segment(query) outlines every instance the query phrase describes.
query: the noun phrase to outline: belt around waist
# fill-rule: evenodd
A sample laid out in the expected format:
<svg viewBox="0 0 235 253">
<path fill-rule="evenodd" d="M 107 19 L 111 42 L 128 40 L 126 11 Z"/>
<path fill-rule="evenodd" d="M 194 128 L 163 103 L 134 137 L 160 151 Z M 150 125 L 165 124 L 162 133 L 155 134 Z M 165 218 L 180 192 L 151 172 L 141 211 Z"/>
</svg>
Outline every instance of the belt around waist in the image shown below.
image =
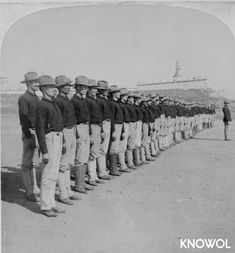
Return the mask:
<svg viewBox="0 0 235 253">
<path fill-rule="evenodd" d="M 91 125 L 103 126 L 102 125 L 102 123 L 91 123 Z"/>
<path fill-rule="evenodd" d="M 77 125 L 82 125 L 80 124 L 84 125 L 88 125 L 90 123 L 88 122 L 81 122 L 76 124 Z"/>
<path fill-rule="evenodd" d="M 103 121 L 106 121 L 111 122 L 111 119 L 103 119 Z"/>
<path fill-rule="evenodd" d="M 70 129 L 71 129 L 75 127 L 75 125 L 71 125 L 73 126 L 66 126 L 63 128 Z"/>
</svg>

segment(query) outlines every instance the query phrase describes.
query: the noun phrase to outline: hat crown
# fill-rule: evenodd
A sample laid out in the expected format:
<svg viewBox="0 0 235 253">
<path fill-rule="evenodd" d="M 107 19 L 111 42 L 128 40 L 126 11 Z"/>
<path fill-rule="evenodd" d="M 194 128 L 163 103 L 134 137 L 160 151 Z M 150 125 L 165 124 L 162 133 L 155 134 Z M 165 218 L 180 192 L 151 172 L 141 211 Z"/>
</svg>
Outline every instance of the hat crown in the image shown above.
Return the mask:
<svg viewBox="0 0 235 253">
<path fill-rule="evenodd" d="M 38 81 L 38 74 L 35 72 L 29 72 L 24 75 L 25 80 L 20 83 L 24 83 L 28 81 Z"/>
<path fill-rule="evenodd" d="M 55 83 L 58 85 L 56 86 L 59 86 L 71 83 L 72 82 L 69 78 L 64 75 L 59 75 L 61 76 L 57 76 L 55 79 Z"/>
<path fill-rule="evenodd" d="M 109 87 L 110 91 L 111 92 L 120 92 L 120 88 L 116 85 L 112 85 Z"/>
<path fill-rule="evenodd" d="M 104 88 L 108 89 L 108 82 L 104 80 L 99 80 L 97 83 L 97 88 Z"/>
<path fill-rule="evenodd" d="M 121 95 L 125 95 L 129 94 L 128 90 L 126 88 L 122 88 L 120 89 Z"/>
<path fill-rule="evenodd" d="M 43 75 L 39 77 L 39 85 L 55 85 L 55 81 L 54 80 L 51 76 L 47 75 Z"/>
<path fill-rule="evenodd" d="M 77 76 L 75 79 L 75 84 L 80 85 L 78 84 L 83 85 L 87 85 L 88 83 L 88 78 L 86 76 L 80 75 L 81 76 Z"/>
<path fill-rule="evenodd" d="M 95 86 L 96 86 L 96 80 L 94 79 L 88 79 L 88 83 L 87 81 L 88 86 L 92 86 L 90 87 Z"/>
</svg>

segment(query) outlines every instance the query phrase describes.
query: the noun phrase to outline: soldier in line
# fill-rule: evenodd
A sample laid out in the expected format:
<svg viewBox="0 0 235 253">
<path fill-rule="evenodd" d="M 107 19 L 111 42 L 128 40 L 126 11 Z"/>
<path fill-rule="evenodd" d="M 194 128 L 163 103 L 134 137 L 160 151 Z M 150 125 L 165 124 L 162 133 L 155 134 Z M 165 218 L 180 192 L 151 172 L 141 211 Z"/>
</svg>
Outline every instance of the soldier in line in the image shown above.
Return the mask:
<svg viewBox="0 0 235 253">
<path fill-rule="evenodd" d="M 62 152 L 59 169 L 58 185 L 59 191 L 59 196 L 60 202 L 65 203 L 63 204 L 73 205 L 73 200 L 80 200 L 80 198 L 71 192 L 70 179 L 71 169 L 74 165 L 75 156 L 76 148 L 76 118 L 73 106 L 71 102 L 68 97 L 70 92 L 70 88 L 72 85 L 72 80 L 63 75 L 55 77 L 56 86 L 59 92 L 57 96 L 54 100 L 60 109 L 62 114 L 64 127 L 63 132 L 63 147 Z"/>
<path fill-rule="evenodd" d="M 230 104 L 226 101 L 224 101 L 223 113 L 224 115 L 223 119 L 224 125 L 224 140 L 226 141 L 230 141 L 230 139 L 228 137 L 228 130 L 229 122 L 231 122 L 232 121 L 230 111 L 228 107 L 228 104 Z"/>
<path fill-rule="evenodd" d="M 128 96 L 126 104 L 126 107 L 128 111 L 130 116 L 129 131 L 129 135 L 127 141 L 127 148 L 126 152 L 127 168 L 135 170 L 136 168 L 137 167 L 133 164 L 137 162 L 133 160 L 133 150 L 137 148 L 136 140 L 137 132 L 136 133 L 137 127 L 137 122 L 138 120 L 136 112 L 134 105 L 134 96 L 136 96 L 132 93 L 131 92 Z"/>
<path fill-rule="evenodd" d="M 134 94 L 134 107 L 136 111 L 137 118 L 136 127 L 136 146 L 133 151 L 134 161 L 134 165 L 138 167 L 142 165 L 142 163 L 140 159 L 140 150 L 142 137 L 142 133 L 143 115 L 141 108 L 140 110 L 141 97 L 138 93 Z"/>
<path fill-rule="evenodd" d="M 115 176 L 120 176 L 121 174 L 118 169 L 117 165 L 118 159 L 118 155 L 120 151 L 120 140 L 124 138 L 126 134 L 124 128 L 123 130 L 123 125 L 124 119 L 122 110 L 118 101 L 120 97 L 120 88 L 116 85 L 111 85 L 110 88 L 109 92 L 110 94 L 110 98 L 109 102 L 111 113 L 111 127 L 110 144 L 109 151 L 110 171 L 110 175 Z"/>
<path fill-rule="evenodd" d="M 27 87 L 27 91 L 22 95 L 20 97 L 18 101 L 20 123 L 22 128 L 22 132 L 23 152 L 21 169 L 22 173 L 23 182 L 25 187 L 28 200 L 35 202 L 39 201 L 40 190 L 39 190 L 36 179 L 36 168 L 38 164 L 39 160 L 39 153 L 36 135 L 35 134 L 35 123 L 36 107 L 39 100 L 35 93 L 38 89 L 38 76 L 36 72 L 30 72 L 25 74 L 25 80 L 20 83 L 25 83 Z"/>
<path fill-rule="evenodd" d="M 155 95 L 153 94 L 152 93 L 148 102 L 149 120 L 150 120 L 149 124 L 150 128 L 150 135 L 149 133 L 150 139 L 150 146 L 151 156 L 153 157 L 157 157 L 160 155 L 157 152 L 158 146 L 156 149 L 155 145 L 156 133 L 155 121 L 157 116 L 156 107 L 154 103 L 155 99 Z"/>
<path fill-rule="evenodd" d="M 75 78 L 75 84 L 76 94 L 72 97 L 71 102 L 73 106 L 76 118 L 76 143 L 75 166 L 75 191 L 81 193 L 86 194 L 88 190 L 94 190 L 94 188 L 86 184 L 85 179 L 90 150 L 90 136 L 89 138 L 90 130 L 89 126 L 90 122 L 90 117 L 88 107 L 87 108 L 86 96 L 88 88 L 88 78 L 84 76 L 79 76 Z"/>
<path fill-rule="evenodd" d="M 102 135 L 101 142 L 99 148 L 99 154 L 97 159 L 98 169 L 98 175 L 99 179 L 106 180 L 110 180 L 111 178 L 108 171 L 106 164 L 106 158 L 108 151 L 110 139 L 111 125 L 111 111 L 109 106 L 108 95 L 109 86 L 108 88 L 108 82 L 104 80 L 99 80 L 97 83 L 97 89 L 98 93 L 97 95 L 97 99 L 96 99 L 100 107 L 100 108 L 102 115 L 102 124 L 101 122 Z"/>
<path fill-rule="evenodd" d="M 90 150 L 88 164 L 88 174 L 89 178 L 88 183 L 93 186 L 97 186 L 97 183 L 101 183 L 104 181 L 100 181 L 97 174 L 97 167 L 96 165 L 100 150 L 100 145 L 103 140 L 105 136 L 102 125 L 102 113 L 98 101 L 97 103 L 96 95 L 97 93 L 96 80 L 92 79 L 88 79 L 88 91 L 86 99 L 87 104 L 88 112 L 90 116 Z"/>
<path fill-rule="evenodd" d="M 130 115 L 126 105 L 126 103 L 128 96 L 129 93 L 124 87 L 121 91 L 120 95 L 119 104 L 123 114 L 123 132 L 125 133 L 122 137 L 120 141 L 120 150 L 118 154 L 118 161 L 120 169 L 118 170 L 121 172 L 125 172 L 129 173 L 130 171 L 125 161 L 125 155 L 127 148 L 127 142 L 129 137 L 130 119 Z"/>
<path fill-rule="evenodd" d="M 142 141 L 140 150 L 141 162 L 144 164 L 148 162 L 149 161 L 155 161 L 155 159 L 151 156 L 150 151 L 150 138 L 151 134 L 150 119 L 149 109 L 148 106 L 149 98 L 143 96 L 141 100 L 142 101 L 140 107 L 142 112 L 143 118 L 142 137 Z"/>
<path fill-rule="evenodd" d="M 56 86 L 54 79 L 51 76 L 45 75 L 39 77 L 39 82 L 40 88 L 43 93 L 43 98 L 38 102 L 36 110 L 36 132 L 39 144 L 40 149 L 42 153 L 42 171 L 40 200 L 41 210 L 43 214 L 49 217 L 56 217 L 58 213 L 62 213 L 66 211 L 55 206 L 55 191 L 56 185 L 58 178 L 60 161 L 61 157 L 63 140 L 63 134 L 62 132 L 64 127 L 63 120 L 60 109 L 57 105 L 53 100 L 54 94 L 54 90 Z"/>
</svg>

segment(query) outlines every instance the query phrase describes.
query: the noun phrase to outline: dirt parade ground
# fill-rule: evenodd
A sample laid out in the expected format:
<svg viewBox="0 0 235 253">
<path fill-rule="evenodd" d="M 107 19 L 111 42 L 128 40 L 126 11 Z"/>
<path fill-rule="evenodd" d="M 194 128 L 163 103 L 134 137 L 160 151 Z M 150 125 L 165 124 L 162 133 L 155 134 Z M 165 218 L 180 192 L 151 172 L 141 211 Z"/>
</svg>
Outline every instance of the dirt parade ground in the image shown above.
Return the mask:
<svg viewBox="0 0 235 253">
<path fill-rule="evenodd" d="M 216 123 L 214 128 L 202 131 L 195 138 L 174 146 L 168 150 L 163 152 L 156 161 L 142 167 L 132 173 L 123 175 L 96 187 L 95 191 L 91 191 L 86 195 L 81 194 L 82 200 L 76 202 L 75 206 L 66 206 L 58 202 L 58 206 L 66 208 L 66 214 L 61 214 L 56 218 L 48 218 L 40 214 L 39 205 L 26 200 L 20 173 L 20 169 L 22 146 L 18 121 L 14 115 L 2 118 L 2 171 L 2 240 L 4 253 L 161 253 L 202 252 L 235 252 L 235 181 L 235 126 L 233 122 L 229 127 L 231 141 L 225 142 L 223 138 L 223 126 L 221 121 Z M 231 249 L 180 249 L 180 238 L 219 238 L 228 239 L 228 243 Z"/>
</svg>

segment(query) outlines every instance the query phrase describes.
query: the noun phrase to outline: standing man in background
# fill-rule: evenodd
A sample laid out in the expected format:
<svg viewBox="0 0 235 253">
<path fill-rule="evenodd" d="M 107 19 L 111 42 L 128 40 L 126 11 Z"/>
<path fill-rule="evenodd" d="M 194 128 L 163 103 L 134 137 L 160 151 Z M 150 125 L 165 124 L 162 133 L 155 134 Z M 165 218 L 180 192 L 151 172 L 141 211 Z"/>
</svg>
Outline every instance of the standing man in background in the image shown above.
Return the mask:
<svg viewBox="0 0 235 253">
<path fill-rule="evenodd" d="M 21 168 L 23 181 L 25 187 L 28 200 L 35 202 L 39 201 L 38 197 L 40 193 L 36 180 L 36 167 L 38 164 L 39 157 L 39 153 L 35 131 L 35 125 L 36 107 L 39 99 L 35 93 L 38 89 L 38 77 L 37 73 L 33 72 L 25 73 L 25 80 L 21 82 L 27 84 L 27 91 L 22 95 L 20 97 L 18 101 L 20 122 L 22 129 L 23 152 Z"/>
<path fill-rule="evenodd" d="M 70 181 L 70 175 L 71 169 L 74 165 L 75 156 L 76 148 L 76 119 L 74 109 L 72 104 L 68 97 L 70 90 L 72 80 L 63 75 L 60 75 L 55 78 L 56 85 L 59 92 L 57 96 L 54 100 L 60 109 L 62 114 L 64 127 L 63 132 L 63 137 L 64 141 L 60 163 L 58 180 L 59 196 L 60 202 L 65 203 L 63 204 L 73 205 L 73 200 L 79 200 L 80 198 L 73 194 L 71 190 Z"/>
<path fill-rule="evenodd" d="M 228 139 L 228 130 L 229 122 L 232 121 L 230 111 L 228 107 L 228 104 L 230 104 L 226 101 L 224 101 L 223 113 L 224 115 L 223 119 L 224 125 L 224 140 L 226 141 L 230 141 L 230 139 Z"/>
<path fill-rule="evenodd" d="M 86 99 L 88 111 L 90 116 L 90 130 L 89 128 L 90 134 L 90 150 L 88 164 L 88 172 L 89 178 L 88 183 L 93 186 L 97 186 L 97 183 L 103 182 L 99 180 L 97 173 L 97 159 L 99 155 L 100 150 L 101 138 L 101 132 L 103 136 L 102 119 L 102 113 L 98 102 L 97 101 L 96 97 L 97 91 L 96 80 L 92 79 L 88 79 L 88 91 Z"/>
<path fill-rule="evenodd" d="M 89 125 L 90 118 L 86 100 L 86 95 L 88 88 L 88 78 L 85 76 L 79 76 L 75 78 L 75 83 L 76 93 L 71 100 L 72 105 L 73 105 L 76 118 L 76 144 L 75 167 L 75 191 L 81 193 L 87 193 L 87 190 L 93 190 L 94 188 L 89 187 L 85 183 L 85 177 L 88 160 L 89 156 L 90 148 Z"/>
<path fill-rule="evenodd" d="M 104 80 L 99 80 L 97 83 L 97 88 L 98 92 L 97 97 L 97 101 L 99 104 L 102 115 L 102 126 L 103 134 L 101 137 L 100 149 L 98 159 L 97 157 L 98 173 L 98 177 L 101 179 L 106 180 L 110 180 L 111 178 L 109 175 L 106 164 L 106 156 L 108 151 L 110 138 L 111 126 L 111 111 L 109 106 L 108 97 L 108 82 Z"/>
<path fill-rule="evenodd" d="M 58 178 L 60 161 L 61 157 L 63 140 L 63 134 L 62 132 L 64 127 L 63 120 L 60 109 L 57 105 L 53 100 L 56 85 L 54 79 L 50 76 L 44 75 L 39 77 L 39 82 L 40 88 L 43 93 L 43 98 L 38 102 L 36 110 L 36 122 L 35 127 L 40 149 L 42 153 L 42 169 L 41 188 L 40 201 L 42 214 L 49 217 L 56 217 L 58 213 L 62 213 L 66 211 L 55 206 L 55 193 L 56 185 Z"/>
</svg>

